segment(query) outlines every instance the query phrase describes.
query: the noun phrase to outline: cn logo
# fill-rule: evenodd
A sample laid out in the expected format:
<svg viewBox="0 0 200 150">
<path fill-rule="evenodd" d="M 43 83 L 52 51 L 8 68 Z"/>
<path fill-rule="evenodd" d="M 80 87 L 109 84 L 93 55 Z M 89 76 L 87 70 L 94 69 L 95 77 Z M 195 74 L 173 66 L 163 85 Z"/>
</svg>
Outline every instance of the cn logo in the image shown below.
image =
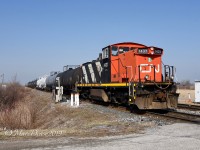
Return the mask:
<svg viewBox="0 0 200 150">
<path fill-rule="evenodd" d="M 152 64 L 140 64 L 140 72 L 143 73 L 151 73 L 153 69 L 154 72 L 154 65 Z M 155 72 L 158 73 L 160 72 L 160 66 L 158 63 L 157 67 L 155 64 Z"/>
</svg>

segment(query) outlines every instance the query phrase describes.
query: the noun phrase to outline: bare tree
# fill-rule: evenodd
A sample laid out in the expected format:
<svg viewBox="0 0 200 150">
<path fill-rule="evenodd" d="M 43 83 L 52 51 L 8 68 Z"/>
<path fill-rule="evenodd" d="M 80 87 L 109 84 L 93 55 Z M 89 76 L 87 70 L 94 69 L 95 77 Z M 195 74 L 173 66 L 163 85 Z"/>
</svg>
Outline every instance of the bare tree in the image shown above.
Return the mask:
<svg viewBox="0 0 200 150">
<path fill-rule="evenodd" d="M 191 83 L 190 80 L 184 80 L 180 82 L 179 88 L 184 89 L 194 89 L 194 83 Z"/>
</svg>

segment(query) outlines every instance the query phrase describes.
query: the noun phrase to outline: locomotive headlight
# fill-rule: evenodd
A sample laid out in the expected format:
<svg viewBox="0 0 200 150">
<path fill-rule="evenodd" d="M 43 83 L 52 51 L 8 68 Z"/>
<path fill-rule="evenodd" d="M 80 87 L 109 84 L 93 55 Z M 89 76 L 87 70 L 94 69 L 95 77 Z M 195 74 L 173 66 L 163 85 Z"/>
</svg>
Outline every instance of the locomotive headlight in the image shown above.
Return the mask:
<svg viewBox="0 0 200 150">
<path fill-rule="evenodd" d="M 154 50 L 153 46 L 152 48 L 151 46 L 150 50 Z"/>
<path fill-rule="evenodd" d="M 149 79 L 149 75 L 146 75 L 145 78 L 147 81 Z"/>
</svg>

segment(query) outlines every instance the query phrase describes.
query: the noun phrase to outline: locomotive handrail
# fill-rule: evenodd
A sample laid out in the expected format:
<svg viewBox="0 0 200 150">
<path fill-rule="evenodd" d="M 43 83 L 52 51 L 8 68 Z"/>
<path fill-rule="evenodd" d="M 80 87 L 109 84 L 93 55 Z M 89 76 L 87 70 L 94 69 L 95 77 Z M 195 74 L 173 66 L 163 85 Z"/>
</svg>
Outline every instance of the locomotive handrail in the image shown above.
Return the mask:
<svg viewBox="0 0 200 150">
<path fill-rule="evenodd" d="M 170 82 L 172 78 L 173 81 L 172 77 L 174 77 L 174 66 L 164 65 L 164 79 L 166 83 L 167 79 L 167 76 L 169 81 Z M 169 72 L 167 75 L 167 68 Z"/>
</svg>

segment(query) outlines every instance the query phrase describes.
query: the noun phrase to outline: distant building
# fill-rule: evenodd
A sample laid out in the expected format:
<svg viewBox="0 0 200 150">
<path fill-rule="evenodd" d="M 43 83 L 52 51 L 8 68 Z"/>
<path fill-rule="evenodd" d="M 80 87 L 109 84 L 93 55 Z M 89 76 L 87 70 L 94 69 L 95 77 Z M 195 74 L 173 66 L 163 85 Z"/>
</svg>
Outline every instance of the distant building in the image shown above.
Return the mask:
<svg viewBox="0 0 200 150">
<path fill-rule="evenodd" d="M 200 102 L 200 80 L 196 81 L 195 82 L 195 102 Z"/>
</svg>

